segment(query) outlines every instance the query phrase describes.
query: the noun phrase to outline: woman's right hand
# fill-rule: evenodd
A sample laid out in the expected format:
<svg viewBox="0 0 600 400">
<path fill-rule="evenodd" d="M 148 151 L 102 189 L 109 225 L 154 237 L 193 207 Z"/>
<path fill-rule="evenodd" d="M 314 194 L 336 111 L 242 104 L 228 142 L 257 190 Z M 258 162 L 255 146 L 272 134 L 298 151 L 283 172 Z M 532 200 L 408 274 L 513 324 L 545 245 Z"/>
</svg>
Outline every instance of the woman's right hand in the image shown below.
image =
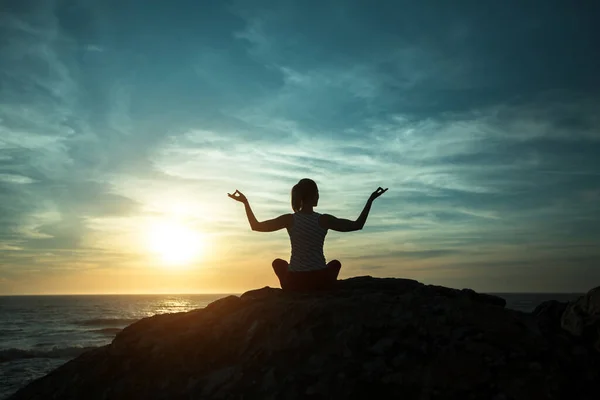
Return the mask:
<svg viewBox="0 0 600 400">
<path fill-rule="evenodd" d="M 236 191 L 232 194 L 227 193 L 229 197 L 244 204 L 247 204 L 248 201 L 244 194 L 243 194 L 236 189 Z"/>
<path fill-rule="evenodd" d="M 380 187 L 377 190 L 372 193 L 369 199 L 370 202 L 374 201 L 376 199 L 388 190 L 388 188 L 384 189 Z"/>
</svg>

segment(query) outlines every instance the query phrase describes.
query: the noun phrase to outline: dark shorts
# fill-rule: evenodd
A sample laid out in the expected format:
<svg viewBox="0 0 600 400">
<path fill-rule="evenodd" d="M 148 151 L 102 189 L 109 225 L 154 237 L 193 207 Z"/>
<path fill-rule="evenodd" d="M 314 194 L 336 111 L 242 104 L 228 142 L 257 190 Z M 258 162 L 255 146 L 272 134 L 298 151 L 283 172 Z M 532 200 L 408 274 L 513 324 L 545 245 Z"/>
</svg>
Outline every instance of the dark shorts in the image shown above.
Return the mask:
<svg viewBox="0 0 600 400">
<path fill-rule="evenodd" d="M 337 260 L 330 261 L 325 268 L 319 270 L 298 272 L 294 271 L 289 271 L 289 265 L 287 261 L 280 259 L 275 259 L 272 264 L 275 273 L 279 279 L 281 287 L 285 291 L 292 291 L 299 292 L 331 289 L 336 281 L 342 264 Z"/>
</svg>

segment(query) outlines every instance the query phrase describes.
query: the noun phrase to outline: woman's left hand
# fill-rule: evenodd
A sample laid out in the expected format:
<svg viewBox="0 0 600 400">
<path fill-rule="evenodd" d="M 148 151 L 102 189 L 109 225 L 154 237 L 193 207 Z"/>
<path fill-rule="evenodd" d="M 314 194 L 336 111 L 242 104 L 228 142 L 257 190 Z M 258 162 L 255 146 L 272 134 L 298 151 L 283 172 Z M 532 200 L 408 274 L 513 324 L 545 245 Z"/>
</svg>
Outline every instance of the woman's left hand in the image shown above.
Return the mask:
<svg viewBox="0 0 600 400">
<path fill-rule="evenodd" d="M 244 194 L 243 194 L 236 189 L 236 191 L 232 194 L 227 193 L 229 197 L 237 201 L 247 204 L 248 201 Z"/>
</svg>

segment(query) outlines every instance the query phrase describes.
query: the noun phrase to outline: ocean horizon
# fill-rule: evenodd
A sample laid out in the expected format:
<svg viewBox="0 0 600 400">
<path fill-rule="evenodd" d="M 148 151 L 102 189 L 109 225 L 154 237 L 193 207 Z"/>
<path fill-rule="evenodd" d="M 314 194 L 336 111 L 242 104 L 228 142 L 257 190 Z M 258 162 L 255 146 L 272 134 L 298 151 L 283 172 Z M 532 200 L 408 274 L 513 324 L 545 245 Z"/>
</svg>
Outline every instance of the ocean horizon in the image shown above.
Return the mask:
<svg viewBox="0 0 600 400">
<path fill-rule="evenodd" d="M 118 332 L 128 325 L 142 318 L 158 314 L 184 312 L 204 307 L 214 301 L 231 294 L 131 294 L 5 295 L 0 297 L 0 400 L 4 399 L 29 382 L 44 375 L 87 350 L 109 344 Z M 575 299 L 583 293 L 488 293 L 505 298 L 507 308 L 524 312 L 531 312 L 539 304 L 547 300 L 570 301 Z"/>
</svg>

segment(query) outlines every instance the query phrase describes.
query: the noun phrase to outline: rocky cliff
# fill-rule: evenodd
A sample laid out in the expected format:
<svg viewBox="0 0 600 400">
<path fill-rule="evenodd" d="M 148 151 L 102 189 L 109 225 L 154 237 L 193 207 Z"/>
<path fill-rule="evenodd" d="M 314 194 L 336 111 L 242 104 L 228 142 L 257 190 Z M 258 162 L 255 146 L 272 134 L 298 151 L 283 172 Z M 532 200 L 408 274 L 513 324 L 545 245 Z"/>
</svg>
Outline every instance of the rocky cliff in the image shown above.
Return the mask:
<svg viewBox="0 0 600 400">
<path fill-rule="evenodd" d="M 568 306 L 548 303 L 530 314 L 505 309 L 503 299 L 474 292 L 421 284 L 413 280 L 360 277 L 339 281 L 333 292 L 308 294 L 289 294 L 277 289 L 265 288 L 218 300 L 205 308 L 185 313 L 158 315 L 134 323 L 119 333 L 111 344 L 84 354 L 17 392 L 11 399 L 302 399 L 308 398 L 347 399 L 383 398 L 426 399 L 597 399 L 600 395 L 600 356 L 594 349 L 595 341 L 584 340 L 562 329 L 561 318 Z"/>
</svg>

